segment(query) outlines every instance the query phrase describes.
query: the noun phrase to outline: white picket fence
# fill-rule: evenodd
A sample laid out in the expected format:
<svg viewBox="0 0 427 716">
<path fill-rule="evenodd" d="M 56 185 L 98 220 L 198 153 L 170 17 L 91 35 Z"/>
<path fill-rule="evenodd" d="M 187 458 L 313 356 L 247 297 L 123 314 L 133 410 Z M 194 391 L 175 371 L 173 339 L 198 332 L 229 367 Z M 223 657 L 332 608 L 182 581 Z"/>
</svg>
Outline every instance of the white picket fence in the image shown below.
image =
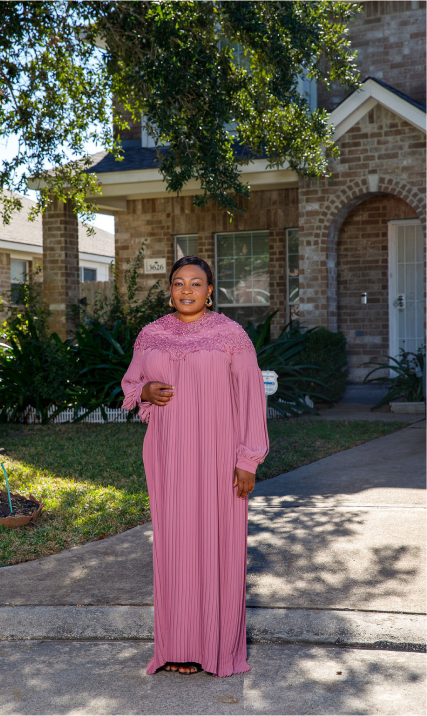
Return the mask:
<svg viewBox="0 0 427 716">
<path fill-rule="evenodd" d="M 125 410 L 121 409 L 113 409 L 103 406 L 108 420 L 104 421 L 100 407 L 82 419 L 81 422 L 95 424 L 101 424 L 106 422 L 111 423 L 123 423 L 127 422 L 129 413 Z M 74 408 L 69 408 L 53 418 L 52 422 L 55 424 L 68 423 L 73 421 L 75 417 L 75 412 Z M 29 406 L 21 421 L 27 424 L 36 424 L 40 422 L 35 409 Z M 267 418 L 279 418 L 283 417 L 278 411 L 271 407 L 267 408 Z M 136 422 L 140 419 L 136 413 L 130 417 L 130 422 Z M 55 409 L 53 406 L 48 410 L 49 417 L 54 413 Z M 312 407 L 314 406 L 310 399 L 306 396 L 306 403 Z M 85 411 L 79 410 L 78 415 L 82 415 Z"/>
<path fill-rule="evenodd" d="M 129 415 L 128 411 L 121 409 L 112 409 L 104 406 L 108 421 L 104 421 L 100 407 L 84 418 L 80 421 L 86 423 L 98 424 L 107 422 L 124 423 L 127 421 Z M 52 422 L 56 424 L 63 423 L 67 423 L 73 421 L 75 417 L 75 411 L 73 407 L 65 410 L 53 418 Z M 21 421 L 30 424 L 35 424 L 40 422 L 35 409 L 30 406 L 26 412 Z M 131 416 L 130 421 L 135 423 L 139 418 L 137 414 Z M 49 408 L 48 415 L 51 416 L 55 411 L 55 407 Z M 77 415 L 81 415 L 86 411 L 80 410 Z"/>
</svg>

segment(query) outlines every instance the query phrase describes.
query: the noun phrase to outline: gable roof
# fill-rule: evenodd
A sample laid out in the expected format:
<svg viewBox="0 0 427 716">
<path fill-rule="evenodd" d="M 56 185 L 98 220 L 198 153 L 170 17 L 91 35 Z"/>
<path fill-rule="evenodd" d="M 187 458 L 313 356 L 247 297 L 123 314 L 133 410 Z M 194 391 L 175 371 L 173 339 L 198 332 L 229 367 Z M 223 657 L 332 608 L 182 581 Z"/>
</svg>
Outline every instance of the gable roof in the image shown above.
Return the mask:
<svg viewBox="0 0 427 716">
<path fill-rule="evenodd" d="M 156 148 L 144 148 L 133 142 L 128 143 L 123 141 L 121 154 L 123 158 L 118 162 L 114 157 L 112 153 L 101 151 L 91 156 L 92 163 L 86 171 L 99 173 L 118 172 L 159 168 L 159 162 Z M 250 154 L 250 150 L 246 147 L 242 147 L 238 142 L 235 142 L 233 149 L 235 156 L 240 157 Z M 165 155 L 169 151 L 168 147 L 159 147 L 159 151 Z M 264 154 L 264 157 L 254 157 L 254 159 L 266 158 Z"/>
<path fill-rule="evenodd" d="M 375 78 L 369 77 L 364 80 L 363 86 L 360 90 L 356 90 L 340 103 L 330 115 L 329 123 L 335 127 L 334 137 L 336 141 L 378 103 L 382 105 L 420 130 L 426 132 L 426 107 L 410 98 L 402 92 Z"/>
</svg>

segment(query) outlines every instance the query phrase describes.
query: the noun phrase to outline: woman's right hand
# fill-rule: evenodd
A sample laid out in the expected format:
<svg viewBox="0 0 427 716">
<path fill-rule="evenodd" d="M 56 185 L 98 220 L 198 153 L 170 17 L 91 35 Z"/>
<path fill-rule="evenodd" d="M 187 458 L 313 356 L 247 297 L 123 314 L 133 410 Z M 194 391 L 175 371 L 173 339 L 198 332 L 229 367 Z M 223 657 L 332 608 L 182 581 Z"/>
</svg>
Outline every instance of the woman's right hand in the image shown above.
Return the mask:
<svg viewBox="0 0 427 716">
<path fill-rule="evenodd" d="M 155 381 L 151 381 L 144 385 L 141 392 L 141 402 L 149 402 L 156 405 L 163 406 L 168 404 L 174 395 L 175 386 L 170 385 Z"/>
</svg>

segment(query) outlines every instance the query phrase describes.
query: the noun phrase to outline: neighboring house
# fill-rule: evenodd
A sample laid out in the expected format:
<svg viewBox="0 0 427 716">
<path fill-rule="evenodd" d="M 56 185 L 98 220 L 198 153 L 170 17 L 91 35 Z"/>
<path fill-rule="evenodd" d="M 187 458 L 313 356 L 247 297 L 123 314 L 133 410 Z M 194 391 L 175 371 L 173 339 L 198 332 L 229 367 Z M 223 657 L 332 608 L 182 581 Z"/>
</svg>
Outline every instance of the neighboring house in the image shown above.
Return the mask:
<svg viewBox="0 0 427 716">
<path fill-rule="evenodd" d="M 28 221 L 28 215 L 35 202 L 21 196 L 23 210 L 14 214 L 10 224 L 4 225 L 0 221 L 0 297 L 6 298 L 5 292 L 25 281 L 29 271 L 38 265 L 43 266 L 43 241 L 42 220 L 40 216 L 33 222 Z M 80 282 L 104 282 L 109 280 L 109 267 L 114 258 L 114 235 L 104 230 L 96 229 L 94 235 L 88 236 L 85 228 L 82 223 L 78 221 L 79 276 Z"/>
<path fill-rule="evenodd" d="M 193 206 L 192 197 L 199 187 L 191 181 L 179 197 L 168 193 L 156 166 L 156 154 L 138 122 L 123 134 L 124 158 L 120 164 L 104 153 L 94 155 L 92 168 L 102 185 L 102 199 L 97 199 L 99 210 L 115 215 L 115 247 L 122 267 L 134 259 L 143 239 L 147 239 L 145 272 L 141 278 L 141 291 L 146 291 L 159 277 L 166 288 L 167 276 L 177 257 L 195 252 L 213 266 L 215 279 L 215 308 L 245 325 L 248 319 L 262 321 L 271 311 L 278 310 L 272 326 L 274 336 L 288 322 L 298 317 L 305 326 L 324 325 L 333 330 L 342 330 L 347 337 L 352 379 L 360 382 L 367 370 L 360 364 L 382 354 L 398 355 L 399 349 L 414 350 L 424 342 L 425 154 L 425 2 L 363 2 L 364 11 L 351 26 L 349 31 L 364 83 L 363 89 L 349 95 L 343 87 L 317 88 L 317 103 L 330 111 L 341 156 L 331 164 L 332 180 L 303 180 L 288 168 L 268 170 L 262 158 L 242 168 L 242 177 L 252 186 L 246 212 L 230 222 L 226 213 L 211 205 L 203 210 Z M 58 245 L 76 245 L 77 230 L 69 208 L 55 205 L 46 217 L 44 232 L 47 255 Z M 75 290 L 75 278 L 61 280 L 61 301 L 56 291 L 57 271 L 54 261 L 48 258 L 52 306 L 63 306 Z M 57 309 L 56 328 L 67 331 L 63 309 Z M 67 228 L 61 239 L 55 224 L 60 219 Z M 313 102 L 316 94 L 311 86 L 310 97 Z"/>
</svg>

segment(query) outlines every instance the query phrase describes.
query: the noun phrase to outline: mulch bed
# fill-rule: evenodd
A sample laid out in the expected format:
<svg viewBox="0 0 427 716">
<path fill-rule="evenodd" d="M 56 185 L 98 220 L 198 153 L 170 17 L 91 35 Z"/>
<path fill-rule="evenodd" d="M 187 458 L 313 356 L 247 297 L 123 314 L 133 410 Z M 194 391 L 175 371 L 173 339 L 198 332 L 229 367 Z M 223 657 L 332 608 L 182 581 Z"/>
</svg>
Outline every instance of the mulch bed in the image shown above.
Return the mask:
<svg viewBox="0 0 427 716">
<path fill-rule="evenodd" d="M 38 502 L 30 498 L 12 493 L 11 498 L 13 513 L 14 516 L 27 516 L 31 515 L 40 508 Z M 3 491 L 0 491 L 0 518 L 5 518 L 11 515 L 7 492 Z"/>
</svg>

